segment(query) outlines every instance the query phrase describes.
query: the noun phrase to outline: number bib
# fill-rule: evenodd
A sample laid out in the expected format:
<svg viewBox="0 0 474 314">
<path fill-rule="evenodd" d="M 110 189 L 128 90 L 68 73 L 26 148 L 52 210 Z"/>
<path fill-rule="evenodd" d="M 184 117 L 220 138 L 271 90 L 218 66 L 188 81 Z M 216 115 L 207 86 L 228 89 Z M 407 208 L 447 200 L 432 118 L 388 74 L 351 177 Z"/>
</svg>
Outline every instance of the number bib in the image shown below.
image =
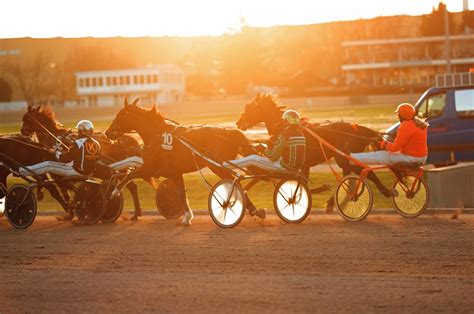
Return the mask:
<svg viewBox="0 0 474 314">
<path fill-rule="evenodd" d="M 173 137 L 172 133 L 170 133 L 166 132 L 162 134 L 163 141 L 161 146 L 162 148 L 162 149 L 170 151 L 173 149 Z"/>
</svg>

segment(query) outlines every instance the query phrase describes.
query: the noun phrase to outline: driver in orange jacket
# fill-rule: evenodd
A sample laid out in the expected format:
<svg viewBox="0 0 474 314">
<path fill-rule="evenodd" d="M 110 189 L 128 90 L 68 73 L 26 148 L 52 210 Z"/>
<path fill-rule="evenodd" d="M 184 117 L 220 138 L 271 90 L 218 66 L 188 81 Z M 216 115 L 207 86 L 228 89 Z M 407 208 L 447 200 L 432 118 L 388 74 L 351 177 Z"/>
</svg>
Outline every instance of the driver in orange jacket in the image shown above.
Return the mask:
<svg viewBox="0 0 474 314">
<path fill-rule="evenodd" d="M 424 121 L 416 117 L 416 112 L 413 106 L 407 103 L 402 103 L 397 108 L 395 112 L 397 113 L 401 124 L 400 123 L 394 143 L 381 141 L 380 145 L 383 150 L 366 153 L 356 153 L 350 155 L 366 164 L 377 164 L 392 165 L 400 163 L 422 164 L 426 161 L 428 153 L 427 138 L 427 132 L 428 124 Z"/>
</svg>

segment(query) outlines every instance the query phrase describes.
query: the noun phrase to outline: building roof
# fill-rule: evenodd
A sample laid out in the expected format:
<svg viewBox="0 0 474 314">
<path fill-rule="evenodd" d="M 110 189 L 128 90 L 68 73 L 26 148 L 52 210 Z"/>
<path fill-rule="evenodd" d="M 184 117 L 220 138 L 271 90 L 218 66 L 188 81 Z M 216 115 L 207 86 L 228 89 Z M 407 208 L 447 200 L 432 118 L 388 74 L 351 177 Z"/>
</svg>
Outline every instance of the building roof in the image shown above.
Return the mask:
<svg viewBox="0 0 474 314">
<path fill-rule="evenodd" d="M 446 65 L 446 59 L 436 59 L 432 60 L 425 60 L 403 61 L 381 62 L 370 63 L 348 64 L 341 65 L 341 69 L 344 71 L 358 70 L 379 69 L 397 68 L 408 67 L 433 66 Z M 474 58 L 455 58 L 450 60 L 451 64 L 470 64 L 474 63 Z"/>
<path fill-rule="evenodd" d="M 150 73 L 157 73 L 164 70 L 170 70 L 178 72 L 183 72 L 178 66 L 170 64 L 165 64 L 163 65 L 152 65 L 145 67 L 136 68 L 122 69 L 106 70 L 88 71 L 76 72 L 75 75 L 79 77 L 83 77 L 99 75 L 108 76 L 108 75 L 113 76 Z"/>
<path fill-rule="evenodd" d="M 422 37 L 405 38 L 387 39 L 366 40 L 350 41 L 345 41 L 341 43 L 341 46 L 346 48 L 346 47 L 369 46 L 382 45 L 386 45 L 407 44 L 412 43 L 435 42 L 440 42 L 446 40 L 446 36 L 424 36 Z M 464 34 L 462 35 L 450 35 L 449 38 L 451 41 L 456 40 L 474 40 L 474 34 Z"/>
</svg>

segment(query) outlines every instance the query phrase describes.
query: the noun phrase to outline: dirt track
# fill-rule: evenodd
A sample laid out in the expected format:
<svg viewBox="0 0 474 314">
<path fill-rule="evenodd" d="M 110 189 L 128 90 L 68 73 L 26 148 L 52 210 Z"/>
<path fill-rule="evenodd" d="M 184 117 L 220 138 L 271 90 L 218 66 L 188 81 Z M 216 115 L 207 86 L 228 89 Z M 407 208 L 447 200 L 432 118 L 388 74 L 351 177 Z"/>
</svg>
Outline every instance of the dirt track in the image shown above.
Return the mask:
<svg viewBox="0 0 474 314">
<path fill-rule="evenodd" d="M 185 228 L 158 217 L 147 217 L 139 222 L 121 221 L 117 224 L 75 227 L 68 223 L 56 222 L 53 217 L 38 217 L 32 227 L 25 231 L 12 230 L 5 219 L 0 219 L 0 312 L 100 311 L 221 312 L 401 312 L 474 312 L 474 214 L 462 215 L 456 220 L 451 220 L 450 215 L 428 214 L 413 220 L 387 214 L 373 214 L 363 223 L 347 223 L 336 215 L 313 215 L 301 225 L 285 225 L 272 215 L 263 224 L 246 217 L 240 226 L 232 230 L 218 229 L 207 216 L 197 216 L 192 227 Z"/>
</svg>

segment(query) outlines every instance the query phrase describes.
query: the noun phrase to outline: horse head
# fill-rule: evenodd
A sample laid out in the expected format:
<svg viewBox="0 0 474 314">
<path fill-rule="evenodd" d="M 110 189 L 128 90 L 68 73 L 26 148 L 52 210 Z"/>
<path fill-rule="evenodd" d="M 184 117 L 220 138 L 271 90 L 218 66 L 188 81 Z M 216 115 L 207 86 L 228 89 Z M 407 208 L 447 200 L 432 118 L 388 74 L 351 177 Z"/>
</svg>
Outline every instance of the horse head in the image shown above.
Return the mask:
<svg viewBox="0 0 474 314">
<path fill-rule="evenodd" d="M 139 98 L 135 99 L 130 105 L 125 97 L 124 107 L 119 111 L 111 124 L 105 132 L 106 136 L 111 140 L 115 140 L 124 134 L 129 132 L 136 131 L 140 134 L 143 139 L 145 134 L 155 133 L 165 125 L 165 120 L 162 114 L 156 110 L 156 106 L 149 110 L 138 106 Z"/>
<path fill-rule="evenodd" d="M 28 106 L 27 112 L 23 115 L 22 120 L 22 126 L 20 131 L 22 135 L 31 136 L 35 133 L 38 135 L 43 134 L 50 132 L 55 135 L 57 135 L 66 129 L 57 120 L 55 114 L 51 107 L 41 105 L 36 107 Z"/>
<path fill-rule="evenodd" d="M 244 131 L 260 123 L 264 122 L 271 129 L 275 125 L 281 121 L 281 117 L 283 112 L 286 107 L 280 103 L 276 95 L 272 94 L 264 93 L 258 93 L 249 103 L 245 105 L 245 108 L 236 124 L 238 128 Z"/>
</svg>

